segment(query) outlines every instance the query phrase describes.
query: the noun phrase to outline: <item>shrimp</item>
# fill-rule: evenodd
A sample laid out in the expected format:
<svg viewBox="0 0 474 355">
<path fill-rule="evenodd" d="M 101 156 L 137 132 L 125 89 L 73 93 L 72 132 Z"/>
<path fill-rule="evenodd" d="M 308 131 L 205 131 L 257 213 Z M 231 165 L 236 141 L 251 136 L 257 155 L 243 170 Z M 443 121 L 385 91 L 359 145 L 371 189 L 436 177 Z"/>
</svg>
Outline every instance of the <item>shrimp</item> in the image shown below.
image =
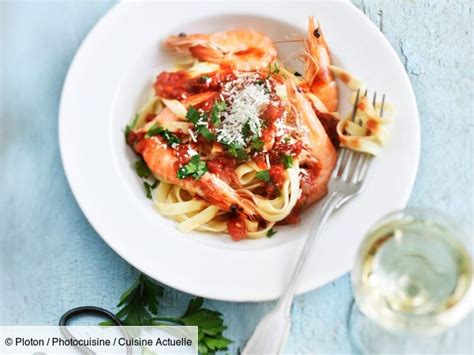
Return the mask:
<svg viewBox="0 0 474 355">
<path fill-rule="evenodd" d="M 309 205 L 319 200 L 327 194 L 327 185 L 331 174 L 337 159 L 337 153 L 312 107 L 311 103 L 299 89 L 292 78 L 288 77 L 286 82 L 289 104 L 299 117 L 297 121 L 306 128 L 302 130 L 304 136 L 305 148 L 301 155 L 300 164 L 307 174 L 302 176 L 301 183 L 302 193 L 297 203 L 298 208 L 305 208 Z"/>
<path fill-rule="evenodd" d="M 175 151 L 167 147 L 165 143 L 161 141 L 159 137 L 153 137 L 145 140 L 142 155 L 147 165 L 156 177 L 163 181 L 180 186 L 190 192 L 196 194 L 225 211 L 234 211 L 236 206 L 240 207 L 241 211 L 250 217 L 256 215 L 256 209 L 254 203 L 238 195 L 236 191 L 214 174 L 207 172 L 197 180 L 191 178 L 179 179 L 177 175 L 178 158 Z"/>
<path fill-rule="evenodd" d="M 316 95 L 330 113 L 337 110 L 338 102 L 338 96 L 337 85 L 335 81 L 334 76 L 330 68 L 331 60 L 328 47 L 323 34 L 319 25 L 315 27 L 314 17 L 310 15 L 308 26 L 308 36 L 304 41 L 306 48 L 306 52 L 304 58 L 304 76 L 309 86 L 310 92 Z"/>
<path fill-rule="evenodd" d="M 267 68 L 270 64 L 277 56 L 277 52 L 270 38 L 260 33 L 250 30 L 241 29 L 224 32 L 219 32 L 212 34 L 196 34 L 180 36 L 170 36 L 166 41 L 166 46 L 174 49 L 179 52 L 184 52 L 189 51 L 192 56 L 201 60 L 222 65 L 230 66 L 234 69 L 242 71 L 252 71 Z"/>
</svg>

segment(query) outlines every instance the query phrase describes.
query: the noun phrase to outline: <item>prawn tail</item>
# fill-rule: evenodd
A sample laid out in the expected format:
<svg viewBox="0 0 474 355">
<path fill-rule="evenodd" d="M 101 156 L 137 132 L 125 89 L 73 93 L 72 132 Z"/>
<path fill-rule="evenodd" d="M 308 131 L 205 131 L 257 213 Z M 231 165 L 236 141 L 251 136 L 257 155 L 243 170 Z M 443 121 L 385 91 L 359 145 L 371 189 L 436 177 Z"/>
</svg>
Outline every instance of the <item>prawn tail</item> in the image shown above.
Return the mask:
<svg viewBox="0 0 474 355">
<path fill-rule="evenodd" d="M 190 52 L 192 56 L 201 60 L 206 61 L 212 63 L 217 63 L 217 64 L 221 63 L 224 58 L 224 54 L 220 51 L 210 48 L 204 45 L 198 45 L 190 48 L 189 49 Z"/>
<path fill-rule="evenodd" d="M 192 35 L 187 35 L 169 36 L 165 41 L 165 47 L 170 48 L 168 49 L 173 49 L 179 53 L 185 53 L 191 48 L 195 46 L 207 44 L 208 40 L 208 36 L 203 34 L 194 34 Z"/>
</svg>

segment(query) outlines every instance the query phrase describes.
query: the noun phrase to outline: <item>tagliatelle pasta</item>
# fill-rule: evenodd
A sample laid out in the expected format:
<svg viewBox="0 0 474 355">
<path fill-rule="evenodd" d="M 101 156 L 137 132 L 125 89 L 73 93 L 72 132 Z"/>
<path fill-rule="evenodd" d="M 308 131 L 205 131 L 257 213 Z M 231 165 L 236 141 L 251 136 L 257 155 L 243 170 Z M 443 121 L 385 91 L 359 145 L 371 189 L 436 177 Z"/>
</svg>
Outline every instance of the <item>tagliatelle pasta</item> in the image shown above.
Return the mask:
<svg viewBox="0 0 474 355">
<path fill-rule="evenodd" d="M 382 118 L 376 113 L 380 108 L 380 104 L 373 105 L 367 97 L 359 97 L 358 111 L 353 122 L 349 116 L 338 123 L 337 130 L 339 137 L 342 146 L 358 151 L 370 154 L 377 156 L 388 141 L 389 137 L 388 125 L 393 121 L 389 118 Z"/>
</svg>

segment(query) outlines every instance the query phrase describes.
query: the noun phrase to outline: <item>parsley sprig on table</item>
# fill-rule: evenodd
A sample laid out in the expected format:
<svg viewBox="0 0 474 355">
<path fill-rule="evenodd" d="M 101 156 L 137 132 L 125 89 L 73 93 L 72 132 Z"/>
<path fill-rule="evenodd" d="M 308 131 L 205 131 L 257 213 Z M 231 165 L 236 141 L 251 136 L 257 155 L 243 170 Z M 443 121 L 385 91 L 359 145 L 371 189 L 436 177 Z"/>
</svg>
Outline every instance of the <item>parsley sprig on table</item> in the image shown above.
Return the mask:
<svg viewBox="0 0 474 355">
<path fill-rule="evenodd" d="M 203 299 L 199 297 L 191 299 L 185 312 L 178 318 L 158 316 L 159 310 L 159 301 L 163 295 L 163 288 L 145 275 L 140 274 L 131 287 L 121 296 L 120 301 L 117 307 L 122 307 L 116 315 L 125 325 L 129 326 L 168 325 L 172 324 L 186 326 L 198 326 L 198 345 L 200 354 L 210 354 L 220 351 L 225 351 L 232 341 L 223 336 L 223 333 L 227 328 L 223 321 L 222 314 L 218 312 L 203 308 Z M 103 326 L 110 323 L 104 322 Z"/>
<path fill-rule="evenodd" d="M 128 326 L 141 325 L 148 326 L 153 324 L 153 317 L 157 314 L 158 310 L 159 299 L 163 296 L 163 288 L 141 273 L 130 288 L 123 293 L 117 306 L 117 307 L 121 307 L 120 311 L 116 314 L 117 318 L 121 320 L 123 324 Z"/>
</svg>

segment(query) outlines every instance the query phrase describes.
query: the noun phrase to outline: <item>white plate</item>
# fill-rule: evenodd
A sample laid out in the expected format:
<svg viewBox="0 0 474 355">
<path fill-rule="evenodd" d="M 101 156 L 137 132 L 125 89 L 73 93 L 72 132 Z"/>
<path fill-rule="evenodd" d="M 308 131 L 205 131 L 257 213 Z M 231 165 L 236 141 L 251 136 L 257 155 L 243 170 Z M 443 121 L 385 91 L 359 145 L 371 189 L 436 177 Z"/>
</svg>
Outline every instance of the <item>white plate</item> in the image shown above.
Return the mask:
<svg viewBox="0 0 474 355">
<path fill-rule="evenodd" d="M 351 269 L 357 246 L 370 225 L 383 214 L 405 206 L 414 183 L 419 157 L 419 121 L 414 94 L 407 76 L 394 50 L 375 26 L 349 2 L 237 2 L 187 3 L 171 2 L 119 3 L 95 26 L 81 46 L 69 70 L 62 94 L 59 127 L 61 154 L 69 184 L 83 212 L 99 234 L 118 254 L 138 269 L 167 285 L 189 293 L 215 299 L 234 301 L 262 301 L 278 297 L 284 282 L 291 271 L 315 213 L 314 207 L 302 215 L 302 223 L 295 227 L 278 227 L 278 233 L 272 239 L 250 240 L 234 243 L 227 237 L 198 233 L 183 234 L 177 231 L 174 222 L 157 214 L 144 194 L 142 185 L 131 166 L 135 158 L 124 142 L 123 128 L 144 100 L 154 76 L 173 62 L 171 56 L 160 48 L 160 42 L 169 34 L 219 31 L 234 28 L 250 27 L 268 34 L 273 40 L 282 39 L 288 34 L 305 32 L 308 14 L 313 14 L 319 19 L 336 63 L 363 78 L 369 87 L 385 93 L 397 110 L 392 140 L 372 165 L 365 192 L 330 218 L 321 236 L 300 284 L 299 292 L 310 291 L 333 280 Z M 288 54 L 288 44 L 282 52 Z"/>
</svg>

